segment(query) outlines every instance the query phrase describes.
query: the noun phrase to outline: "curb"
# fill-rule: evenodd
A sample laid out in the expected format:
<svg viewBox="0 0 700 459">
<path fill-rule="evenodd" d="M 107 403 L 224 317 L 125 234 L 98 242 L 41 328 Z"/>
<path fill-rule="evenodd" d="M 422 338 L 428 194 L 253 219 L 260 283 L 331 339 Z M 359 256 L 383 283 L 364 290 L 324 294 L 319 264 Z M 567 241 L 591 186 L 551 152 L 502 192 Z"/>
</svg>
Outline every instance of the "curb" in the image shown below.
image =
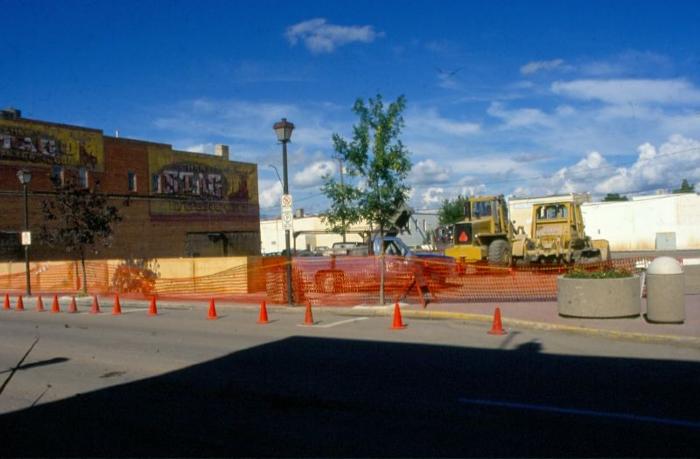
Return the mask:
<svg viewBox="0 0 700 459">
<path fill-rule="evenodd" d="M 509 319 L 505 318 L 501 320 L 505 326 L 518 327 L 540 330 L 566 332 L 589 336 L 597 336 L 614 339 L 647 343 L 670 344 L 675 344 L 696 347 L 700 347 L 700 337 L 690 337 L 674 335 L 662 335 L 620 331 L 605 329 L 574 326 L 570 325 L 531 321 L 519 319 Z M 468 313 L 460 313 L 445 311 L 420 311 L 407 309 L 402 311 L 402 317 L 433 320 L 460 320 L 470 322 L 490 323 L 493 319 L 491 315 Z M 390 312 L 384 308 L 368 308 L 359 310 L 335 311 L 340 315 L 385 316 L 389 316 Z"/>
<path fill-rule="evenodd" d="M 638 333 L 596 328 L 582 327 L 555 323 L 503 318 L 502 322 L 505 326 L 526 328 L 530 329 L 578 334 L 586 336 L 597 336 L 612 339 L 646 343 L 673 344 L 700 348 L 700 337 Z M 458 320 L 468 322 L 491 323 L 493 319 L 492 315 L 432 310 L 415 310 L 406 308 L 402 310 L 402 317 L 432 320 Z M 347 308 L 317 306 L 313 309 L 322 312 L 332 313 L 342 316 L 390 316 L 393 311 L 393 306 L 363 306 Z M 295 314 L 304 312 L 304 307 L 292 308 L 285 306 L 268 305 L 268 307 L 278 312 Z M 229 304 L 216 305 L 225 308 L 232 308 L 255 311 L 258 307 L 257 305 Z M 164 300 L 164 308 L 179 309 L 188 309 L 192 307 L 179 301 L 173 301 L 168 305 L 168 300 Z M 80 305 L 82 299 L 85 304 L 91 301 L 91 297 L 75 298 Z M 130 302 L 140 302 L 137 300 L 130 300 Z"/>
</svg>

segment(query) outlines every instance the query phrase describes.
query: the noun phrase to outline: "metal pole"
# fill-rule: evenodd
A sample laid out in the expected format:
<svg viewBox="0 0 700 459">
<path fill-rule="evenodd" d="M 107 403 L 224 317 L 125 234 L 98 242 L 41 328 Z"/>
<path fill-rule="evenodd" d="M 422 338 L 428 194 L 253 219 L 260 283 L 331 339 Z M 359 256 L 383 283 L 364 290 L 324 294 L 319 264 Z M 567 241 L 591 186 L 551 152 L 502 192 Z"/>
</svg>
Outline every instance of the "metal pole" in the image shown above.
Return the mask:
<svg viewBox="0 0 700 459">
<path fill-rule="evenodd" d="M 285 228 L 285 245 L 287 256 L 286 273 L 286 277 L 288 288 L 288 303 L 291 307 L 293 304 L 292 268 L 292 259 L 290 245 L 290 230 Z M 287 141 L 283 141 L 283 184 L 283 194 L 289 194 L 288 181 L 287 151 Z"/>
<path fill-rule="evenodd" d="M 339 155 L 337 158 L 339 162 L 339 166 L 340 180 L 341 188 L 345 193 L 344 187 L 343 164 L 343 157 Z M 345 243 L 346 241 L 346 237 L 345 220 L 343 217 L 341 221 L 343 229 L 342 234 L 342 242 Z M 344 195 L 343 196 L 343 204 L 344 204 L 345 200 Z M 345 206 L 343 205 L 343 206 L 343 210 Z"/>
<path fill-rule="evenodd" d="M 24 245 L 25 261 L 26 283 L 26 296 L 31 296 L 30 268 L 29 263 L 29 245 Z M 24 200 L 24 230 L 29 232 L 29 224 L 28 201 L 28 188 L 26 183 L 23 184 Z"/>
</svg>

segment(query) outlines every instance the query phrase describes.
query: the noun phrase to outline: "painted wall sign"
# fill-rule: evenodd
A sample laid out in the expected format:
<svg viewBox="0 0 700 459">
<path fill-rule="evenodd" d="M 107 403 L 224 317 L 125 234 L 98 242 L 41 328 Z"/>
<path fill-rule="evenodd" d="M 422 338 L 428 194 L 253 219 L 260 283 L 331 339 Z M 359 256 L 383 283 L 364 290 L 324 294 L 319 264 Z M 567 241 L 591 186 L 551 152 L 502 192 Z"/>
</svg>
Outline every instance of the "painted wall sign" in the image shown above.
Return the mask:
<svg viewBox="0 0 700 459">
<path fill-rule="evenodd" d="M 102 132 L 34 122 L 29 120 L 0 120 L 0 161 L 18 163 L 40 163 L 65 166 L 86 167 L 95 171 L 104 171 L 104 152 Z"/>
<path fill-rule="evenodd" d="M 228 220 L 239 218 L 257 218 L 259 212 L 257 186 L 257 167 L 253 164 L 227 161 L 215 156 L 175 151 L 164 145 L 148 146 L 152 195 L 165 195 L 177 199 L 165 200 L 151 200 L 150 211 L 152 218 L 165 218 L 173 220 L 199 218 L 203 219 Z"/>
</svg>

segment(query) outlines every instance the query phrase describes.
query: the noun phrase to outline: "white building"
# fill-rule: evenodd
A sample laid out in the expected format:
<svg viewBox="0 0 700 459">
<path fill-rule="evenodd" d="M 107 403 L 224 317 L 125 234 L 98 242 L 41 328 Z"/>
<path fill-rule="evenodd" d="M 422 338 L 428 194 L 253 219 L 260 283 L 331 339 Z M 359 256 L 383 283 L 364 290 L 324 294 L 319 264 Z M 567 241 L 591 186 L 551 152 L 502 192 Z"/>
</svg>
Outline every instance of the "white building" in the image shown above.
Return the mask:
<svg viewBox="0 0 700 459">
<path fill-rule="evenodd" d="M 320 216 L 294 217 L 292 234 L 290 238 L 290 246 L 299 250 L 314 250 L 320 247 L 330 247 L 336 242 L 342 242 L 342 235 L 327 232 L 327 228 Z M 433 231 L 437 225 L 438 219 L 437 210 L 421 210 L 413 212 L 409 224 L 409 232 L 401 233 L 401 238 L 409 247 L 417 247 L 427 244 L 426 240 L 429 233 Z M 263 255 L 279 253 L 285 249 L 285 233 L 281 219 L 269 219 L 260 221 L 261 251 Z M 362 223 L 351 227 L 346 236 L 346 242 L 362 242 L 361 233 L 370 231 L 369 225 Z"/>
<path fill-rule="evenodd" d="M 587 234 L 594 239 L 603 238 L 609 241 L 613 251 L 652 250 L 700 249 L 700 195 L 693 193 L 683 193 L 633 197 L 630 201 L 590 202 L 582 205 L 582 212 Z"/>
<path fill-rule="evenodd" d="M 531 210 L 533 204 L 575 199 L 582 204 L 581 208 L 587 235 L 594 239 L 607 239 L 613 251 L 700 249 L 700 195 L 692 193 L 684 194 L 665 194 L 633 197 L 628 201 L 590 202 L 590 194 L 575 194 L 529 198 L 514 198 L 509 200 L 509 214 L 516 227 L 523 226 L 529 236 L 532 221 Z"/>
</svg>

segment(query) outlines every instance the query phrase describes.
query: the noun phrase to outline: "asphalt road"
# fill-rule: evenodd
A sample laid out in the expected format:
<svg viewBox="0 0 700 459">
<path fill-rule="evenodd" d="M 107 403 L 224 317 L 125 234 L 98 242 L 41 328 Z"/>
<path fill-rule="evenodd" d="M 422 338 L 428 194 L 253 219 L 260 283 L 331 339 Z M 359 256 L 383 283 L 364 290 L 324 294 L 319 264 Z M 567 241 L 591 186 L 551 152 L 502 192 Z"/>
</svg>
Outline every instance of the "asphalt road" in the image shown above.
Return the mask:
<svg viewBox="0 0 700 459">
<path fill-rule="evenodd" d="M 126 309 L 123 316 L 0 311 L 0 427 L 3 456 L 563 456 L 695 456 L 700 449 L 700 416 L 697 409 L 697 389 L 700 385 L 700 351 L 696 348 L 627 342 L 532 330 L 511 330 L 507 336 L 487 336 L 485 326 L 449 321 L 411 321 L 406 330 L 389 331 L 390 317 L 361 318 L 316 313 L 316 327 L 302 327 L 303 311 L 269 311 L 273 324 L 257 325 L 257 310 L 220 309 L 220 320 L 206 321 L 206 307 L 190 309 L 163 309 L 158 317 L 147 317 L 145 309 Z"/>
</svg>

